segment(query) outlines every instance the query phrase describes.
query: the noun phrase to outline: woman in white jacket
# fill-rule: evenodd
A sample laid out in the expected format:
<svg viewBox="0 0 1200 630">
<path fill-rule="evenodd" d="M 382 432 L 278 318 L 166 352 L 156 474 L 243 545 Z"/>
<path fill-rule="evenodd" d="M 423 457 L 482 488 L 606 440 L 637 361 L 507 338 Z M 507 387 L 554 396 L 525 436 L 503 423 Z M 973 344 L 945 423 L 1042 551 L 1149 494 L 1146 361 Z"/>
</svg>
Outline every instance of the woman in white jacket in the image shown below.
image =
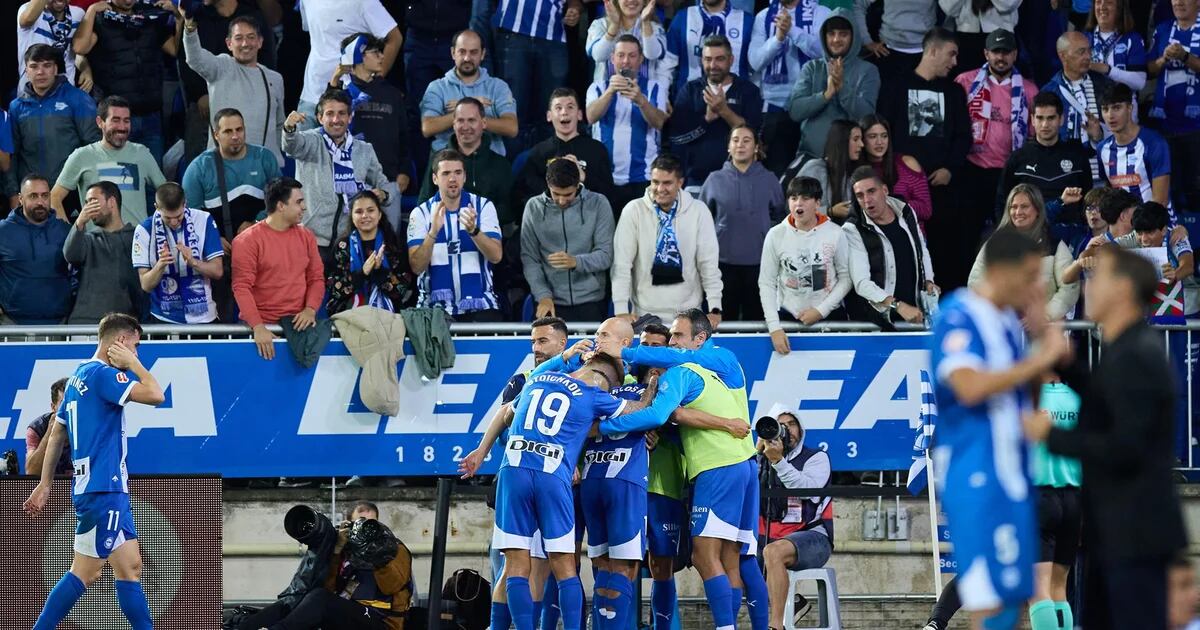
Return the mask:
<svg viewBox="0 0 1200 630">
<path fill-rule="evenodd" d="M 662 24 L 657 21 L 656 2 L 652 0 L 604 0 L 605 14 L 590 23 L 584 48 L 595 63 L 594 81 L 605 85 L 612 70 L 607 66 L 620 35 L 631 34 L 641 42 L 645 60 L 642 69 L 650 78 L 667 87 L 673 82 L 673 71 L 677 63 L 672 56 L 667 54 L 666 36 Z"/>
<path fill-rule="evenodd" d="M 1067 244 L 1060 241 L 1055 245 L 1050 238 L 1043 197 L 1038 189 L 1028 184 L 1017 184 L 1007 196 L 1006 209 L 997 230 L 1014 229 L 1035 239 L 1046 249 L 1042 262 L 1042 273 L 1045 284 L 1047 302 L 1044 313 L 1049 321 L 1061 320 L 1072 311 L 1079 297 L 1080 287 L 1078 282 L 1064 282 L 1063 274 L 1073 261 L 1072 253 Z M 983 262 L 985 243 L 978 254 L 969 276 L 968 286 L 974 288 L 983 278 L 985 270 Z"/>
<path fill-rule="evenodd" d="M 849 251 L 844 232 L 821 211 L 822 184 L 814 178 L 799 176 L 790 181 L 787 192 L 789 216 L 768 231 L 763 247 L 758 283 L 764 316 L 775 350 L 785 355 L 791 350 L 780 319 L 811 325 L 823 320 L 845 320 L 845 314 L 842 304 L 852 285 L 849 270 Z"/>
</svg>

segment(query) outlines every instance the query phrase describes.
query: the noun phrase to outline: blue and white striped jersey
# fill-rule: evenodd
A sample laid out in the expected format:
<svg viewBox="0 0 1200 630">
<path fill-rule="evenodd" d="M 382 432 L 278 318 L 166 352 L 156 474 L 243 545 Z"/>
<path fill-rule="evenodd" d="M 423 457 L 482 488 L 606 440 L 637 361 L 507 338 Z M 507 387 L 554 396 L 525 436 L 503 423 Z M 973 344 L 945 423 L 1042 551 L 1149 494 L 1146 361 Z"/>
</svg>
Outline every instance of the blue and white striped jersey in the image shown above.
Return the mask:
<svg viewBox="0 0 1200 630">
<path fill-rule="evenodd" d="M 495 19 L 495 23 L 504 30 L 534 38 L 566 43 L 565 27 L 563 23 L 564 0 L 500 0 Z"/>
<path fill-rule="evenodd" d="M 1152 189 L 1153 178 L 1171 174 L 1170 151 L 1165 140 L 1155 131 L 1142 127 L 1133 141 L 1125 145 L 1119 144 L 1115 136 L 1109 136 L 1103 139 L 1096 148 L 1102 175 L 1112 188 L 1121 188 L 1135 195 L 1144 202 L 1153 200 Z M 1174 224 L 1174 214 L 1172 210 L 1172 224 Z"/>
<path fill-rule="evenodd" d="M 650 177 L 650 165 L 658 155 L 658 149 L 661 144 L 661 132 L 646 121 L 637 105 L 623 95 L 615 94 L 604 116 L 592 126 L 593 137 L 605 145 L 612 157 L 614 184 L 619 186 L 631 183 L 649 182 Z M 655 108 L 665 112 L 667 108 L 667 87 L 651 79 L 639 76 L 638 83 L 641 91 Z M 595 82 L 589 87 L 586 101 L 590 104 L 601 97 L 607 87 L 607 83 Z"/>
</svg>

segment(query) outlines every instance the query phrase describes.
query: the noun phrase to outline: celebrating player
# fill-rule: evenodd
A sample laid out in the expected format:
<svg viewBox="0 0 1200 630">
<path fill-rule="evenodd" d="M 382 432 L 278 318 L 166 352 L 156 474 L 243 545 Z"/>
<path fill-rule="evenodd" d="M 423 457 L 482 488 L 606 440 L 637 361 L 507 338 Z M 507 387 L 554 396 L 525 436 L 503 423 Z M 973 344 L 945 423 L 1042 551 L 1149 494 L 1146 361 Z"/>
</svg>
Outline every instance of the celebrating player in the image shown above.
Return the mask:
<svg viewBox="0 0 1200 630">
<path fill-rule="evenodd" d="M 137 352 L 142 328 L 135 318 L 115 312 L 104 317 L 98 327 L 99 344 L 94 357 L 82 363 L 71 376 L 50 436 L 39 483 L 23 506 L 28 514 L 37 517 L 46 505 L 64 440 L 69 436 L 74 473 L 73 496 L 77 519 L 72 566 L 50 592 L 33 630 L 54 630 L 90 585 L 98 578 L 105 563 L 112 564 L 118 602 L 133 630 L 152 630 L 152 619 L 140 581 L 141 555 L 128 492 L 124 406 L 130 401 L 156 406 L 164 402 L 164 393 L 153 375 L 138 361 Z"/>
<path fill-rule="evenodd" d="M 977 288 L 961 290 L 942 304 L 941 314 L 934 326 L 932 358 L 940 417 L 935 455 L 945 473 L 942 502 L 954 535 L 955 554 L 961 570 L 958 582 L 963 608 L 972 612 L 974 628 L 986 630 L 1007 630 L 1016 626 L 1023 603 L 1033 595 L 1033 564 L 1038 555 L 1037 528 L 1027 469 L 1027 446 L 1022 436 L 1022 416 L 1033 410 L 1031 385 L 1069 353 L 1069 345 L 1057 327 L 1045 325 L 1044 288 L 1041 283 L 1041 248 L 1032 240 L 1012 230 L 1000 230 L 985 244 L 985 279 Z M 1021 316 L 1041 343 L 1035 354 L 1025 357 Z"/>
</svg>

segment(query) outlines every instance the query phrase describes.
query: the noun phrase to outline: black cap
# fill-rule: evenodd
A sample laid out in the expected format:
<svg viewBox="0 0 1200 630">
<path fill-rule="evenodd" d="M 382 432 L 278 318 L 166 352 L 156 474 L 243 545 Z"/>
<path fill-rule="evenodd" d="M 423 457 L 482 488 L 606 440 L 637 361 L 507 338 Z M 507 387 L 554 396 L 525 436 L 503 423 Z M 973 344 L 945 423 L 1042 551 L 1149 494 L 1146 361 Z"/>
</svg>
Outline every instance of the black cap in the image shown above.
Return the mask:
<svg viewBox="0 0 1200 630">
<path fill-rule="evenodd" d="M 985 49 L 989 51 L 1012 51 L 1017 50 L 1018 46 L 1015 36 L 1012 32 L 1005 29 L 996 29 L 987 36 L 985 45 Z"/>
</svg>

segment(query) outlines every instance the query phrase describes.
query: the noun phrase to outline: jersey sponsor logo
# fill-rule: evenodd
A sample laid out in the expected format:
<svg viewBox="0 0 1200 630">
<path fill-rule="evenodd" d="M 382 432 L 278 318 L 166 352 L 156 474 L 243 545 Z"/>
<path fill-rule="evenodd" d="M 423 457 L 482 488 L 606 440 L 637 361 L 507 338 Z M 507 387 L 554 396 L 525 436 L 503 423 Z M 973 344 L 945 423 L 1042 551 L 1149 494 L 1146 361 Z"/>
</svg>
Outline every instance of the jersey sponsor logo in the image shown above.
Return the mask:
<svg viewBox="0 0 1200 630">
<path fill-rule="evenodd" d="M 561 461 L 564 455 L 563 446 L 528 440 L 523 438 L 515 437 L 509 441 L 507 448 L 509 451 L 528 452 L 536 454 L 553 461 Z"/>
<path fill-rule="evenodd" d="M 1073 163 L 1069 160 L 1065 159 L 1060 161 L 1060 167 L 1063 172 L 1067 173 L 1071 171 L 1073 167 Z"/>
<path fill-rule="evenodd" d="M 1141 186 L 1142 180 L 1140 175 L 1136 173 L 1131 173 L 1127 174 L 1113 174 L 1108 176 L 1110 185 L 1115 188 L 1124 188 Z M 1110 168 L 1113 167 L 1113 163 L 1109 163 Z"/>
<path fill-rule="evenodd" d="M 122 384 L 126 384 L 130 381 L 127 376 L 124 372 L 116 372 L 116 381 Z"/>
<path fill-rule="evenodd" d="M 627 448 L 619 451 L 589 451 L 584 454 L 584 464 L 601 464 L 622 463 L 627 462 L 629 455 Z"/>
</svg>

